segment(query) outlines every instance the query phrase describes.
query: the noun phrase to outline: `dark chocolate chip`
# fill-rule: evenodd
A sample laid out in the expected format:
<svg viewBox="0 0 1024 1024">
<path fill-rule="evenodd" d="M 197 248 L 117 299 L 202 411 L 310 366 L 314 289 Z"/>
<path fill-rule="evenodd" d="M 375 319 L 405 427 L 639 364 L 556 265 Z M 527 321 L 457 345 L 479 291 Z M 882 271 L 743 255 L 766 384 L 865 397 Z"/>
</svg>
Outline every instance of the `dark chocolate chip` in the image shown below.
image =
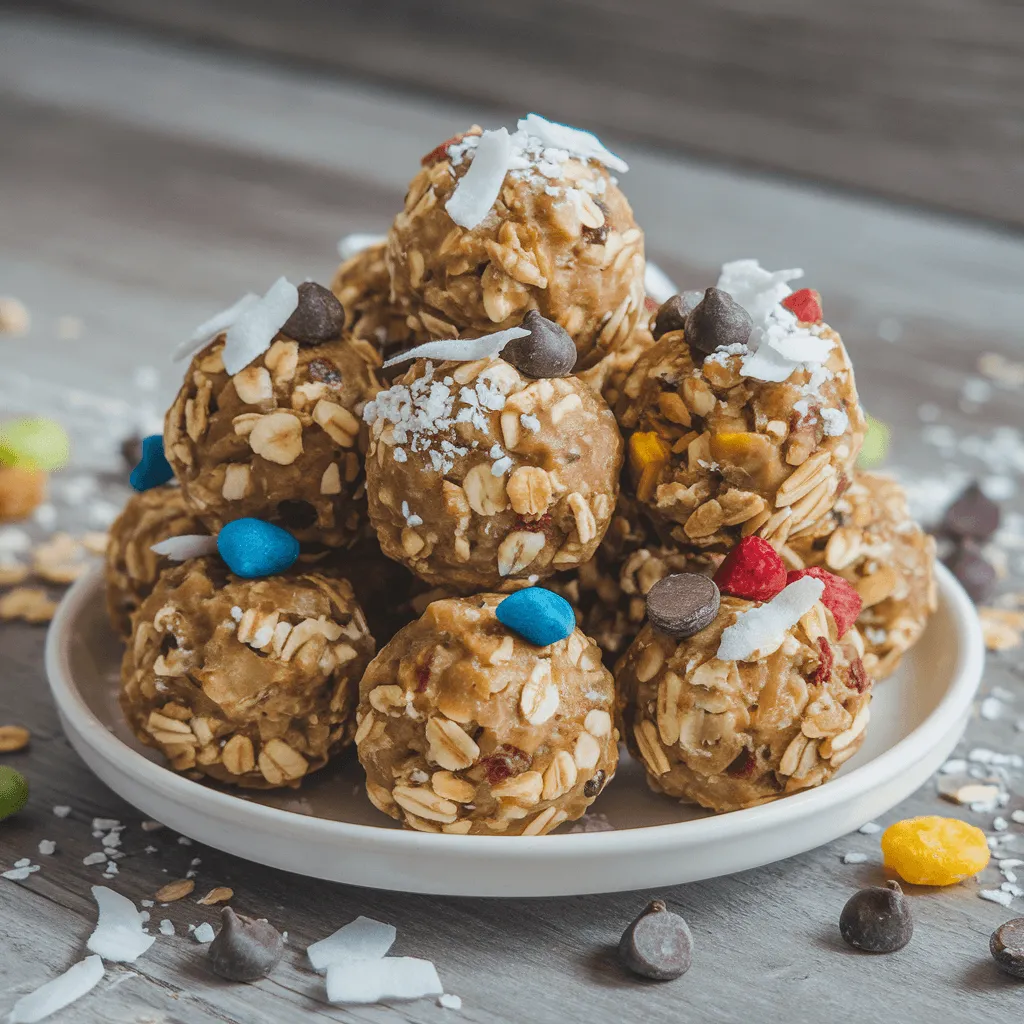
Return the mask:
<svg viewBox="0 0 1024 1024">
<path fill-rule="evenodd" d="M 753 322 L 748 312 L 727 293 L 717 288 L 707 288 L 702 300 L 688 313 L 684 328 L 686 340 L 692 350 L 708 355 L 721 348 L 736 344 L 746 344 L 753 328 Z"/>
<path fill-rule="evenodd" d="M 965 537 L 980 541 L 988 540 L 997 531 L 1000 521 L 1000 510 L 998 505 L 986 496 L 977 483 L 973 483 L 956 499 L 946 512 L 941 525 L 948 532 L 958 537 Z"/>
<path fill-rule="evenodd" d="M 688 638 L 710 625 L 718 615 L 720 603 L 720 591 L 711 578 L 694 573 L 681 573 L 667 576 L 655 583 L 649 590 L 646 600 L 646 613 L 651 625 L 662 632 L 678 639 Z"/>
<path fill-rule="evenodd" d="M 317 283 L 308 281 L 298 285 L 298 306 L 281 328 L 281 333 L 303 345 L 316 345 L 340 338 L 343 330 L 345 315 L 342 305 L 328 289 Z"/>
<path fill-rule="evenodd" d="M 284 947 L 283 939 L 280 933 L 266 921 L 253 919 L 237 915 L 229 906 L 222 911 L 222 928 L 209 946 L 209 954 L 212 970 L 218 975 L 229 980 L 243 982 L 255 981 L 268 975 L 282 958 Z"/>
<path fill-rule="evenodd" d="M 685 291 L 680 294 L 674 295 L 664 302 L 658 309 L 655 319 L 653 334 L 654 339 L 659 339 L 665 334 L 684 329 L 686 317 L 702 299 L 702 293 L 698 291 Z"/>
<path fill-rule="evenodd" d="M 851 946 L 869 952 L 883 953 L 894 952 L 906 946 L 913 934 L 913 921 L 909 903 L 897 882 L 890 879 L 881 887 L 867 887 L 856 893 L 848 900 L 841 913 L 839 925 L 842 938 Z"/>
<path fill-rule="evenodd" d="M 690 968 L 692 962 L 693 940 L 689 927 L 682 917 L 668 910 L 664 902 L 655 899 L 629 926 L 622 935 L 618 949 L 621 960 L 629 970 L 643 977 L 664 981 L 678 978 Z"/>
<path fill-rule="evenodd" d="M 584 785 L 584 796 L 590 799 L 596 798 L 601 792 L 605 784 L 606 778 L 606 773 L 602 770 L 598 770 Z"/>
<path fill-rule="evenodd" d="M 308 365 L 308 372 L 311 379 L 324 383 L 332 389 L 338 389 L 342 386 L 343 380 L 340 370 L 328 360 L 318 358 L 310 361 Z"/>
<path fill-rule="evenodd" d="M 521 326 L 530 331 L 530 335 L 515 339 L 507 344 L 502 351 L 502 358 L 515 367 L 525 376 L 537 379 L 563 377 L 570 374 L 577 360 L 577 350 L 571 337 L 563 327 L 544 317 L 535 310 L 531 310 L 525 315 Z"/>
<path fill-rule="evenodd" d="M 984 603 L 991 595 L 997 582 L 997 573 L 995 568 L 982 554 L 977 544 L 968 539 L 963 539 L 948 561 L 948 567 L 974 602 L 978 604 Z"/>
<path fill-rule="evenodd" d="M 990 938 L 990 951 L 998 966 L 1004 971 L 1018 978 L 1024 978 L 1024 917 L 1009 920 L 994 931 Z"/>
</svg>

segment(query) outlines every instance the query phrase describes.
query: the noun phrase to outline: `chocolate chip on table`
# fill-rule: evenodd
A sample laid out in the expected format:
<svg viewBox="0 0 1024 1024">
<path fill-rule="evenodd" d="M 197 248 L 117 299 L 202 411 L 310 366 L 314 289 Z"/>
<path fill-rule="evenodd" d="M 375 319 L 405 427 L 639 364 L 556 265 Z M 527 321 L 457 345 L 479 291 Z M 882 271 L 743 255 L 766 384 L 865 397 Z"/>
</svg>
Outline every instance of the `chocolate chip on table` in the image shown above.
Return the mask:
<svg viewBox="0 0 1024 1024">
<path fill-rule="evenodd" d="M 340 338 L 344 326 L 345 314 L 342 305 L 330 290 L 314 282 L 307 281 L 298 286 L 298 306 L 281 328 L 281 333 L 303 345 L 316 345 Z"/>
<path fill-rule="evenodd" d="M 679 977 L 689 969 L 692 963 L 693 939 L 689 927 L 682 917 L 668 910 L 664 902 L 655 899 L 627 928 L 621 937 L 618 949 L 621 960 L 630 971 L 643 977 L 658 980 L 671 980 Z"/>
<path fill-rule="evenodd" d="M 702 293 L 698 291 L 685 291 L 679 294 L 673 295 L 658 308 L 652 333 L 655 340 L 659 339 L 665 334 L 684 329 L 686 317 L 693 308 L 701 301 Z"/>
<path fill-rule="evenodd" d="M 995 568 L 982 554 L 977 544 L 969 539 L 963 539 L 947 563 L 948 567 L 974 602 L 978 604 L 984 603 L 991 595 L 997 582 L 997 573 Z"/>
<path fill-rule="evenodd" d="M 253 919 L 236 914 L 229 906 L 222 911 L 222 928 L 209 946 L 209 955 L 212 971 L 227 980 L 243 982 L 255 981 L 268 975 L 282 958 L 284 946 L 281 934 L 266 921 Z"/>
<path fill-rule="evenodd" d="M 882 953 L 894 952 L 906 946 L 913 934 L 913 922 L 909 903 L 897 881 L 890 880 L 880 887 L 867 887 L 854 894 L 847 902 L 842 911 L 839 924 L 841 936 L 849 945 L 864 951 Z"/>
<path fill-rule="evenodd" d="M 692 350 L 708 355 L 721 348 L 736 344 L 746 344 L 753 328 L 753 322 L 748 312 L 725 291 L 713 287 L 707 289 L 702 299 L 687 315 L 684 328 L 686 341 Z"/>
<path fill-rule="evenodd" d="M 986 496 L 977 483 L 971 483 L 948 508 L 942 520 L 942 528 L 957 537 L 983 541 L 988 539 L 997 531 L 1000 521 L 1000 510 L 998 505 Z"/>
<path fill-rule="evenodd" d="M 1018 978 L 1024 979 L 1024 917 L 1009 920 L 996 929 L 990 937 L 990 951 L 998 966 L 1004 971 Z"/>
<path fill-rule="evenodd" d="M 570 374 L 577 360 L 576 346 L 568 332 L 558 324 L 544 317 L 535 310 L 530 310 L 524 318 L 521 326 L 530 331 L 530 335 L 515 339 L 507 344 L 502 351 L 502 358 L 526 376 L 534 379 L 564 377 Z"/>
<path fill-rule="evenodd" d="M 693 573 L 681 573 L 667 576 L 655 583 L 649 590 L 646 600 L 646 611 L 649 622 L 658 630 L 678 639 L 690 637 L 710 625 L 718 615 L 720 603 L 720 593 L 715 583 L 708 577 Z"/>
</svg>

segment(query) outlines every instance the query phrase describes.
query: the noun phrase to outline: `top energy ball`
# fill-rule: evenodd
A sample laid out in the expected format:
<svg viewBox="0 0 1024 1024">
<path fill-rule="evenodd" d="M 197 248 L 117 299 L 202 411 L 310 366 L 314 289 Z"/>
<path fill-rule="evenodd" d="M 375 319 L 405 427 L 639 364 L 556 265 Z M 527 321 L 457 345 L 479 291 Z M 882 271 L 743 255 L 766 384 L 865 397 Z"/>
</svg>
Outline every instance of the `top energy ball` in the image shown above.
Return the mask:
<svg viewBox="0 0 1024 1024">
<path fill-rule="evenodd" d="M 673 297 L 660 308 L 653 327 L 657 343 L 640 358 L 625 383 L 615 411 L 620 424 L 629 435 L 629 460 L 636 497 L 672 542 L 714 550 L 729 550 L 740 538 L 756 534 L 777 547 L 819 526 L 850 479 L 867 425 L 858 401 L 852 367 L 839 335 L 823 322 L 819 297 L 807 288 L 794 293 L 787 283 L 803 271 L 766 272 L 754 259 L 725 264 L 717 288 Z"/>
<path fill-rule="evenodd" d="M 394 305 L 406 314 L 408 325 L 418 340 L 484 333 L 518 324 L 531 308 L 564 327 L 575 341 L 582 365 L 625 342 L 644 315 L 644 240 L 627 200 L 608 171 L 626 171 L 626 165 L 589 133 L 551 123 L 533 114 L 519 121 L 517 132 L 470 130 L 442 144 L 425 157 L 389 233 L 387 254 Z"/>
</svg>

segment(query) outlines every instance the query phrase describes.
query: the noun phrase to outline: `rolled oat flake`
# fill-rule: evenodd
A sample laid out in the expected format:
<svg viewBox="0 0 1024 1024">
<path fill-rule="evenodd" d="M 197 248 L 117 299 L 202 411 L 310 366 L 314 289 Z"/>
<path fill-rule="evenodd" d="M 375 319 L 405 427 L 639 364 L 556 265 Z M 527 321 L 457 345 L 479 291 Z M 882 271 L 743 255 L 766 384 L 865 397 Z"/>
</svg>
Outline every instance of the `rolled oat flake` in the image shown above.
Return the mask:
<svg viewBox="0 0 1024 1024">
<path fill-rule="evenodd" d="M 529 336 L 513 339 L 502 349 L 502 358 L 526 376 L 534 379 L 563 377 L 569 375 L 575 365 L 577 357 L 576 346 L 568 332 L 558 324 L 544 317 L 534 309 L 525 315 L 521 326 L 530 332 Z"/>
<path fill-rule="evenodd" d="M 1024 978 L 1024 917 L 1008 920 L 993 932 L 990 939 L 990 951 L 998 966 L 1004 971 L 1018 978 Z"/>
<path fill-rule="evenodd" d="M 284 947 L 283 939 L 280 933 L 266 921 L 253 919 L 236 914 L 229 906 L 222 910 L 222 928 L 209 946 L 209 956 L 212 970 L 219 976 L 232 981 L 245 982 L 254 981 L 267 976 L 282 958 Z"/>
<path fill-rule="evenodd" d="M 668 910 L 664 902 L 655 899 L 628 927 L 622 935 L 618 948 L 620 957 L 626 967 L 635 974 L 656 980 L 671 980 L 679 977 L 689 969 L 692 963 L 693 939 L 689 927 L 682 917 Z"/>
<path fill-rule="evenodd" d="M 648 592 L 646 600 L 647 617 L 652 626 L 660 631 L 678 639 L 690 637 L 710 625 L 717 617 L 720 605 L 720 593 L 717 586 L 710 578 L 694 573 L 681 573 L 667 576 L 655 583 Z"/>
<path fill-rule="evenodd" d="M 340 338 L 344 324 L 345 314 L 342 305 L 330 290 L 315 282 L 307 281 L 298 286 L 298 306 L 281 328 L 281 333 L 303 345 L 312 346 Z"/>
<path fill-rule="evenodd" d="M 684 328 L 686 341 L 692 349 L 709 356 L 717 349 L 737 344 L 746 344 L 753 328 L 751 315 L 725 291 L 712 287 L 707 289 L 702 300 L 687 315 Z"/>
<path fill-rule="evenodd" d="M 687 315 L 696 307 L 703 297 L 700 291 L 693 290 L 674 295 L 665 301 L 659 308 L 656 314 L 654 327 L 652 332 L 655 340 L 660 339 L 665 334 L 684 329 Z"/>
</svg>

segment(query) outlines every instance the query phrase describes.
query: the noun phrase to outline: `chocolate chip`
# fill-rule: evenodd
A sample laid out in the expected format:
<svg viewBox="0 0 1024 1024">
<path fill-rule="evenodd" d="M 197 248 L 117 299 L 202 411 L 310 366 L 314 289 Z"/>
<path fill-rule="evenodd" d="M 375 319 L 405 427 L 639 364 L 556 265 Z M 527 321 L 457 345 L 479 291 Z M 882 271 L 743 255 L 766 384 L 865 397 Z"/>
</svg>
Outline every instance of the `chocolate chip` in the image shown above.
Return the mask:
<svg viewBox="0 0 1024 1024">
<path fill-rule="evenodd" d="M 706 290 L 703 298 L 687 315 L 684 328 L 686 340 L 692 350 L 708 355 L 721 348 L 736 344 L 746 344 L 753 327 L 753 322 L 748 312 L 726 292 L 713 287 Z"/>
<path fill-rule="evenodd" d="M 942 527 L 948 532 L 958 537 L 965 537 L 980 541 L 987 540 L 997 531 L 1000 521 L 1000 507 L 986 496 L 977 483 L 973 483 L 959 496 L 947 510 L 942 522 Z"/>
<path fill-rule="evenodd" d="M 977 544 L 968 539 L 963 539 L 947 563 L 948 567 L 974 602 L 978 604 L 984 603 L 991 595 L 997 582 L 997 573 L 995 568 L 982 554 Z"/>
<path fill-rule="evenodd" d="M 266 921 L 253 919 L 237 915 L 229 906 L 222 911 L 222 928 L 209 946 L 209 956 L 212 970 L 218 975 L 229 980 L 243 982 L 255 981 L 268 975 L 282 958 L 284 947 L 283 939 L 279 932 Z"/>
<path fill-rule="evenodd" d="M 308 365 L 308 371 L 310 378 L 316 381 L 325 383 L 329 388 L 336 389 L 342 387 L 343 379 L 340 370 L 328 360 L 318 358 L 310 361 Z"/>
<path fill-rule="evenodd" d="M 1006 972 L 1018 978 L 1024 978 L 1024 917 L 1009 920 L 994 931 L 990 938 L 990 951 L 998 966 Z"/>
<path fill-rule="evenodd" d="M 689 927 L 682 917 L 668 910 L 664 902 L 655 899 L 629 926 L 622 935 L 618 949 L 621 960 L 628 969 L 638 975 L 656 980 L 671 980 L 679 977 L 689 969 L 692 963 L 693 939 Z"/>
<path fill-rule="evenodd" d="M 535 379 L 563 377 L 570 374 L 577 360 L 577 350 L 571 336 L 558 324 L 544 317 L 535 310 L 530 310 L 522 320 L 522 327 L 530 331 L 530 335 L 515 339 L 507 344 L 502 351 L 502 358 L 515 367 L 524 375 Z"/>
<path fill-rule="evenodd" d="M 281 329 L 281 333 L 303 345 L 315 345 L 340 338 L 345 320 L 344 309 L 336 297 L 326 288 L 314 282 L 307 281 L 298 286 L 298 305 Z"/>
<path fill-rule="evenodd" d="M 584 785 L 584 795 L 589 799 L 596 798 L 601 792 L 605 784 L 606 778 L 606 773 L 602 770 L 598 770 Z"/>
<path fill-rule="evenodd" d="M 839 925 L 842 938 L 851 946 L 869 952 L 887 953 L 896 951 L 907 945 L 913 935 L 913 922 L 909 903 L 897 882 L 890 879 L 881 887 L 867 887 L 854 894 L 847 902 L 841 914 Z"/>
<path fill-rule="evenodd" d="M 647 594 L 646 603 L 647 618 L 656 629 L 678 639 L 689 637 L 704 629 L 714 621 L 718 614 L 720 603 L 720 593 L 717 586 L 710 578 L 694 573 L 680 573 L 665 577 L 654 584 Z"/>
<path fill-rule="evenodd" d="M 652 333 L 655 340 L 659 339 L 665 334 L 684 329 L 686 317 L 697 304 L 701 301 L 702 293 L 698 291 L 685 291 L 680 294 L 674 295 L 667 300 L 658 308 Z"/>
</svg>

